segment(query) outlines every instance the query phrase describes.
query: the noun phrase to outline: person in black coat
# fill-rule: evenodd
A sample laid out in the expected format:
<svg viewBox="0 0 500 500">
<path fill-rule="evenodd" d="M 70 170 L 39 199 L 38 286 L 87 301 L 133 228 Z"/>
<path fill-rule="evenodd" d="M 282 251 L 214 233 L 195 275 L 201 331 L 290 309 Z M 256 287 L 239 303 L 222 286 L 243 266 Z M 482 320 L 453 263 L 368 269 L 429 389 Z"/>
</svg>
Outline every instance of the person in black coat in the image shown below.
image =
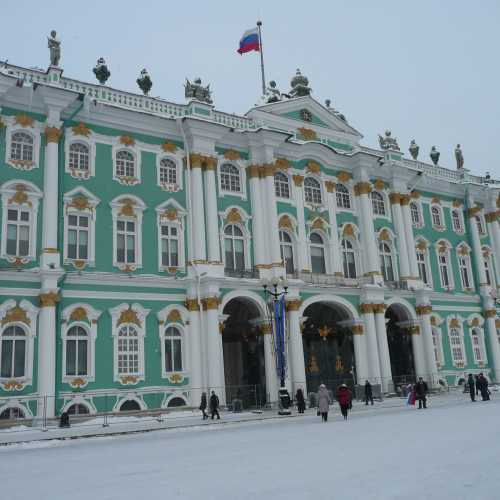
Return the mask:
<svg viewBox="0 0 500 500">
<path fill-rule="evenodd" d="M 215 391 L 211 391 L 210 401 L 210 405 L 211 419 L 214 419 L 215 414 L 217 417 L 217 419 L 221 419 L 218 411 L 219 405 L 219 399 L 217 395 L 216 396 Z"/>
<path fill-rule="evenodd" d="M 372 386 L 368 380 L 366 380 L 364 389 L 365 397 L 365 403 L 367 406 L 369 401 L 370 401 L 372 406 L 374 404 Z"/>
<path fill-rule="evenodd" d="M 302 388 L 298 388 L 295 396 L 297 407 L 298 413 L 304 413 L 306 407 L 304 395 Z"/>
<path fill-rule="evenodd" d="M 475 382 L 474 378 L 472 374 L 469 374 L 468 376 L 467 383 L 469 390 L 470 397 L 472 402 L 475 402 Z"/>
<path fill-rule="evenodd" d="M 481 395 L 482 401 L 486 401 L 490 400 L 490 393 L 488 387 L 488 380 L 484 377 L 483 373 L 480 373 L 477 380 L 476 384 L 476 388 L 480 391 Z"/>
<path fill-rule="evenodd" d="M 204 420 L 209 418 L 207 412 L 206 414 L 207 402 L 207 397 L 206 392 L 202 392 L 200 404 L 199 408 L 202 412 L 203 421 Z"/>
<path fill-rule="evenodd" d="M 476 397 L 479 393 L 479 391 L 478 378 L 479 378 L 478 375 L 475 375 L 475 379 L 476 393 Z"/>
<path fill-rule="evenodd" d="M 425 410 L 427 408 L 426 404 L 427 398 L 426 398 L 428 391 L 428 387 L 426 383 L 423 379 L 422 377 L 419 377 L 418 381 L 415 385 L 415 397 L 419 402 L 419 409 L 422 409 L 422 406 Z"/>
</svg>

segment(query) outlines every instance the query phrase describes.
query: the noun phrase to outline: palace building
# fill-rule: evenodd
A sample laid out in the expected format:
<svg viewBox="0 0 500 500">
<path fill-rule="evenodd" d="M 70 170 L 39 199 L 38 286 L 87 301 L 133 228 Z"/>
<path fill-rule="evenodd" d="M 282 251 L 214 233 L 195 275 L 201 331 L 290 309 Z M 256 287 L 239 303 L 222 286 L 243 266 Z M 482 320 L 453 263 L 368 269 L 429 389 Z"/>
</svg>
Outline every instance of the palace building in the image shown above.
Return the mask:
<svg viewBox="0 0 500 500">
<path fill-rule="evenodd" d="M 319 382 L 362 384 L 367 378 L 387 393 L 421 375 L 432 385 L 455 385 L 469 373 L 483 372 L 490 380 L 500 382 L 500 322 L 497 303 L 500 284 L 500 182 L 470 174 L 457 147 L 457 170 L 439 165 L 439 152 L 434 147 L 428 162 L 413 140 L 407 156 L 388 130 L 380 139 L 380 150 L 362 146 L 362 136 L 338 111 L 313 99 L 307 78 L 297 71 L 287 95 L 270 86 L 263 101 L 241 117 L 218 111 L 202 81 L 186 82 L 186 103 L 178 104 L 148 96 L 152 81 L 144 70 L 138 82 L 142 92 L 135 94 L 106 86 L 109 70 L 102 59 L 94 70 L 100 84 L 66 78 L 51 48 L 51 65 L 46 71 L 3 64 L 0 68 L 0 418 L 55 416 L 64 411 L 79 414 L 199 404 L 200 392 L 215 389 L 223 403 L 241 395 L 249 401 L 276 403 L 278 391 L 273 327 L 262 279 L 279 279 L 278 291 L 286 284 L 286 330 L 287 388 L 316 391 Z"/>
</svg>

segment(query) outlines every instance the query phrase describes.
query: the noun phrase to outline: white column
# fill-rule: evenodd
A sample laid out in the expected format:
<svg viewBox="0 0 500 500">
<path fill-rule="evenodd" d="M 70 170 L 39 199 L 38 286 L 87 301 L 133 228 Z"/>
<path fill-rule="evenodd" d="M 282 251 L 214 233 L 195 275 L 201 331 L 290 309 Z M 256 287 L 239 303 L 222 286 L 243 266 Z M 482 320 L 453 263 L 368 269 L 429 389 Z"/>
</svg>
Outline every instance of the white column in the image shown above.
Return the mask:
<svg viewBox="0 0 500 500">
<path fill-rule="evenodd" d="M 222 338 L 219 327 L 218 308 L 218 297 L 210 297 L 202 299 L 205 319 L 205 326 L 206 330 L 203 334 L 207 336 L 208 372 L 208 383 L 210 390 L 215 390 L 222 404 L 225 404 L 225 391 L 224 368 Z"/>
<path fill-rule="evenodd" d="M 205 181 L 205 205 L 208 250 L 208 261 L 211 263 L 221 263 L 219 232 L 218 227 L 217 198 L 217 194 L 215 173 L 216 163 L 215 159 L 209 158 L 205 167 L 204 179 Z"/>
<path fill-rule="evenodd" d="M 360 212 L 358 216 L 358 220 L 361 227 L 362 237 L 363 253 L 365 257 L 365 274 L 370 275 L 380 275 L 379 253 L 374 231 L 372 206 L 369 194 L 371 191 L 371 185 L 367 182 L 359 182 L 355 187 L 355 191 Z"/>
<path fill-rule="evenodd" d="M 37 407 L 37 417 L 53 418 L 55 415 L 55 385 L 56 363 L 56 303 L 59 299 L 57 290 L 50 290 L 40 294 L 40 304 L 38 342 L 38 393 L 40 397 Z"/>
<path fill-rule="evenodd" d="M 495 271 L 496 282 L 497 288 L 500 288 L 500 229 L 498 219 L 499 215 L 499 211 L 494 211 L 486 214 L 485 217 L 492 246 L 493 254 L 493 260 Z"/>
<path fill-rule="evenodd" d="M 486 328 L 485 335 L 487 335 L 491 354 L 493 359 L 488 361 L 494 376 L 495 382 L 500 383 L 500 344 L 498 340 L 496 325 L 496 318 L 498 318 L 495 307 L 491 309 L 486 309 L 485 314 L 486 318 L 485 323 Z"/>
<path fill-rule="evenodd" d="M 416 248 L 410 211 L 409 207 L 410 197 L 409 195 L 401 195 L 401 209 L 406 238 L 406 245 L 408 253 L 409 267 L 410 273 L 414 279 L 419 279 L 419 274 L 416 256 Z"/>
<path fill-rule="evenodd" d="M 430 316 L 432 309 L 431 304 L 423 304 L 416 307 L 417 314 L 420 314 L 421 320 L 421 335 L 426 359 L 427 371 L 426 378 L 431 388 L 432 387 L 438 387 L 439 381 L 438 370 L 434 350 L 434 345 L 432 335 L 432 328 Z"/>
<path fill-rule="evenodd" d="M 257 267 L 267 263 L 268 259 L 266 255 L 266 249 L 265 224 L 263 205 L 261 194 L 259 177 L 260 167 L 256 165 L 253 165 L 248 168 L 248 173 L 250 188 L 250 196 L 252 211 L 252 237 L 254 249 L 254 260 Z"/>
<path fill-rule="evenodd" d="M 194 408 L 200 403 L 201 393 L 206 386 L 203 376 L 203 364 L 201 340 L 201 328 L 199 304 L 196 298 L 186 300 L 188 312 L 189 310 L 189 337 L 190 377 L 191 404 Z"/>
<path fill-rule="evenodd" d="M 42 268 L 53 267 L 59 267 L 60 263 L 57 238 L 58 222 L 58 175 L 59 171 L 58 164 L 58 146 L 61 130 L 54 126 L 48 126 L 45 130 L 45 138 L 46 142 L 44 168 L 44 187 L 43 210 L 42 251 L 41 264 Z"/>
<path fill-rule="evenodd" d="M 303 186 L 304 176 L 298 175 L 293 175 L 293 179 L 295 187 L 295 197 L 297 213 L 298 235 L 298 262 L 297 269 L 300 271 L 311 271 L 308 255 L 308 248 L 306 236 L 305 226 L 304 203 Z"/>
<path fill-rule="evenodd" d="M 427 378 L 427 368 L 425 359 L 423 343 L 421 331 L 419 327 L 415 325 L 410 327 L 410 331 L 412 344 L 413 354 L 414 358 L 415 370 L 417 377 Z"/>
<path fill-rule="evenodd" d="M 407 278 L 411 276 L 408 257 L 409 250 L 407 247 L 406 236 L 401 207 L 400 202 L 401 197 L 399 193 L 391 193 L 390 198 L 392 210 L 394 225 L 396 230 L 399 255 L 400 275 L 401 278 Z"/>
<path fill-rule="evenodd" d="M 473 252 L 474 264 L 476 268 L 477 275 L 479 278 L 479 286 L 483 287 L 487 285 L 486 280 L 486 275 L 485 271 L 483 258 L 482 253 L 481 244 L 477 222 L 475 216 L 481 211 L 475 207 L 469 209 L 467 215 L 468 215 L 469 229 L 471 237 L 472 248 Z"/>
<path fill-rule="evenodd" d="M 296 391 L 300 386 L 306 395 L 307 394 L 306 381 L 305 365 L 302 335 L 300 327 L 300 320 L 298 311 L 301 301 L 297 299 L 287 301 L 288 321 L 289 345 L 289 362 L 291 376 L 290 377 L 292 385 L 291 389 L 293 395 Z"/>
<path fill-rule="evenodd" d="M 273 350 L 273 343 L 272 326 L 269 324 L 265 324 L 261 327 L 264 334 L 264 349 L 265 369 L 266 391 L 269 398 L 268 403 L 275 403 L 278 399 L 278 391 L 279 383 L 276 370 L 275 358 Z"/>
<path fill-rule="evenodd" d="M 379 354 L 381 376 L 382 380 L 382 389 L 384 393 L 392 392 L 394 388 L 392 378 L 392 373 L 388 343 L 386 326 L 385 311 L 385 304 L 374 304 L 374 311 L 378 350 Z"/>
<path fill-rule="evenodd" d="M 339 241 L 337 219 L 337 209 L 335 187 L 335 183 L 332 181 L 326 181 L 325 184 L 327 192 L 327 199 L 329 219 L 331 228 L 330 242 L 330 246 L 332 250 L 331 256 L 332 262 L 333 274 L 340 277 L 343 277 L 342 255 Z"/>
<path fill-rule="evenodd" d="M 360 309 L 362 313 L 365 324 L 365 333 L 369 364 L 368 378 L 373 384 L 377 384 L 381 382 L 381 377 L 377 339 L 373 304 L 365 303 L 366 304 L 361 304 Z"/>
<path fill-rule="evenodd" d="M 265 192 L 266 222 L 267 236 L 269 243 L 271 264 L 275 267 L 280 267 L 282 262 L 280 250 L 279 234 L 277 210 L 275 193 L 274 176 L 275 167 L 272 164 L 264 165 L 263 174 L 264 172 Z"/>
<path fill-rule="evenodd" d="M 200 156 L 193 154 L 191 157 L 191 191 L 192 201 L 191 203 L 193 212 L 192 216 L 193 232 L 193 248 L 191 254 L 194 261 L 206 261 L 205 221 L 204 196 L 203 189 L 202 168 L 202 160 Z"/>
<path fill-rule="evenodd" d="M 366 341 L 366 337 L 364 333 L 364 329 L 362 325 L 358 324 L 351 327 L 351 329 L 353 336 L 354 351 L 355 355 L 356 375 L 356 383 L 361 386 L 368 377 L 368 362 Z"/>
</svg>

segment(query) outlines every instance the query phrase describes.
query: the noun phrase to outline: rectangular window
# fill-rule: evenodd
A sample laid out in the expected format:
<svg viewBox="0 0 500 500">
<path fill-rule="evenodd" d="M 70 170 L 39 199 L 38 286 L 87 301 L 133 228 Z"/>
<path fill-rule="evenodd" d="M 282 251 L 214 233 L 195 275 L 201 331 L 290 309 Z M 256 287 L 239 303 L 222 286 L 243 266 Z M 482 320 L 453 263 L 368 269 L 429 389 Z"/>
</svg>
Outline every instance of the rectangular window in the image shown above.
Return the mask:
<svg viewBox="0 0 500 500">
<path fill-rule="evenodd" d="M 177 267 L 179 264 L 179 252 L 178 229 L 179 228 L 167 225 L 161 225 L 161 242 L 162 254 L 161 256 L 162 266 L 169 267 Z"/>
<path fill-rule="evenodd" d="M 75 214 L 73 215 L 68 215 L 68 231 L 67 256 L 69 259 L 82 260 L 88 260 L 89 228 L 89 217 L 86 215 L 79 215 Z"/>
<path fill-rule="evenodd" d="M 471 286 L 468 263 L 468 258 L 464 257 L 460 257 L 459 260 L 460 271 L 462 283 L 462 287 L 465 288 L 470 288 Z"/>
<path fill-rule="evenodd" d="M 441 282 L 442 287 L 446 288 L 450 288 L 450 283 L 447 256 L 442 254 L 438 256 Z"/>
<path fill-rule="evenodd" d="M 6 251 L 7 255 L 20 257 L 29 255 L 30 216 L 30 212 L 28 211 L 15 209 L 8 209 L 7 216 L 7 232 Z"/>
<path fill-rule="evenodd" d="M 117 235 L 117 242 L 116 246 L 117 250 L 116 261 L 119 263 L 132 264 L 136 262 L 136 223 L 133 221 L 119 219 L 116 221 Z"/>
<path fill-rule="evenodd" d="M 422 280 L 424 284 L 428 285 L 429 283 L 427 269 L 425 258 L 425 254 L 421 252 L 417 252 L 417 261 L 420 279 Z"/>
</svg>

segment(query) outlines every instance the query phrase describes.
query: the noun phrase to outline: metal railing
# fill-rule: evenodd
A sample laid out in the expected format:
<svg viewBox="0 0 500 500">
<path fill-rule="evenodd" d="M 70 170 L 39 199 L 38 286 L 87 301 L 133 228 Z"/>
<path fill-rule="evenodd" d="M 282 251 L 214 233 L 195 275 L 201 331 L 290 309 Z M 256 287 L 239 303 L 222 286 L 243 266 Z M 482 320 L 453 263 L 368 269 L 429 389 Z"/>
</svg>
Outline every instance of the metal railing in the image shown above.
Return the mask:
<svg viewBox="0 0 500 500">
<path fill-rule="evenodd" d="M 330 274 L 325 274 L 302 272 L 297 271 L 297 272 L 292 273 L 289 277 L 300 280 L 306 283 L 317 285 L 331 285 L 347 287 L 355 287 L 359 286 L 360 280 L 356 279 L 347 278 Z"/>
<path fill-rule="evenodd" d="M 227 277 L 237 278 L 254 279 L 259 279 L 260 276 L 259 269 L 254 268 L 248 269 L 242 269 L 224 268 L 224 275 Z"/>
</svg>

